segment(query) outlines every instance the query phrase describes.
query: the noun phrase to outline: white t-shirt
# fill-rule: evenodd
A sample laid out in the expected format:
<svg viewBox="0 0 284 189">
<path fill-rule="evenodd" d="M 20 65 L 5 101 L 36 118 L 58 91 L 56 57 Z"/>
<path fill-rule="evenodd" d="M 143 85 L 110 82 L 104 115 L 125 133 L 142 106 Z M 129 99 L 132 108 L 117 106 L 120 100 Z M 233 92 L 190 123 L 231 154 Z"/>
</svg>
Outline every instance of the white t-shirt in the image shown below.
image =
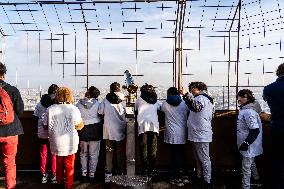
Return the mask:
<svg viewBox="0 0 284 189">
<path fill-rule="evenodd" d="M 199 112 L 190 111 L 190 113 L 187 121 L 188 131 L 188 139 L 189 141 L 198 142 L 212 142 L 212 133 L 213 135 L 211 123 L 213 115 L 213 105 L 208 98 L 202 95 L 197 95 L 199 96 L 194 97 L 194 101 L 198 101 L 202 106 L 203 107 L 201 111 Z"/>
<path fill-rule="evenodd" d="M 145 101 L 140 97 L 138 97 L 135 104 L 136 109 L 138 112 L 137 120 L 138 124 L 138 135 L 139 135 L 148 131 L 159 133 L 159 126 L 157 110 L 161 109 L 160 108 L 160 106 L 157 101 L 155 104 L 152 104 L 148 103 Z"/>
<path fill-rule="evenodd" d="M 166 101 L 162 103 L 161 109 L 165 114 L 165 127 L 164 138 L 164 142 L 172 144 L 184 144 L 186 143 L 187 133 L 187 114 L 189 110 L 187 106 L 183 100 L 178 106 L 169 105 Z"/>
<path fill-rule="evenodd" d="M 124 108 L 121 103 L 117 104 L 112 104 L 106 99 L 104 99 L 100 104 L 99 108 L 98 113 L 104 115 L 103 134 L 103 139 L 107 139 L 111 140 L 120 141 L 124 139 L 125 137 L 125 126 L 126 128 L 125 112 Z"/>
<path fill-rule="evenodd" d="M 79 139 L 78 133 L 76 129 L 75 130 L 75 125 L 79 125 L 82 121 L 81 114 L 78 108 L 71 104 L 54 104 L 47 109 L 44 120 L 44 124 L 48 126 L 48 131 L 50 143 L 51 152 L 56 155 L 61 156 L 67 156 L 76 153 L 78 149 Z"/>
<path fill-rule="evenodd" d="M 38 133 L 37 133 L 39 138 L 43 139 L 47 139 L 48 137 L 48 130 L 46 129 L 44 129 L 43 120 L 43 116 L 46 111 L 47 107 L 46 109 L 41 103 L 40 101 L 39 104 L 38 102 L 35 108 L 34 113 L 33 115 L 38 117 Z"/>
<path fill-rule="evenodd" d="M 262 142 L 262 124 L 258 113 L 255 111 L 251 109 L 240 109 L 238 117 L 237 126 L 237 140 L 238 148 L 244 142 L 247 137 L 249 133 L 249 129 L 255 129 L 259 128 L 259 132 L 258 136 L 254 142 L 250 145 L 247 151 L 240 151 L 240 152 L 244 157 L 248 157 L 251 158 L 259 155 L 263 153 Z"/>
<path fill-rule="evenodd" d="M 76 105 L 79 109 L 81 113 L 82 118 L 84 123 L 84 125 L 88 125 L 96 123 L 99 123 L 101 119 L 100 118 L 98 115 L 98 111 L 99 105 L 100 103 L 95 99 L 89 99 L 85 98 L 80 100 Z M 83 102 L 84 104 L 84 105 L 82 104 Z"/>
</svg>

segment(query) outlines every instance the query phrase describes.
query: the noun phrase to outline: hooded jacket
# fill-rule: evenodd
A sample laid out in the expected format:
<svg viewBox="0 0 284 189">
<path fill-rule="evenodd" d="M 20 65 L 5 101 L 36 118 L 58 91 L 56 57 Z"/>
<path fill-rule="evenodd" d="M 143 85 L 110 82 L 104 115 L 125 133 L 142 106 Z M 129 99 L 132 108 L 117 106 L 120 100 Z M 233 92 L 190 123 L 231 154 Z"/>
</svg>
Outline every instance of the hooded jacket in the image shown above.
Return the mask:
<svg viewBox="0 0 284 189">
<path fill-rule="evenodd" d="M 84 125 L 83 129 L 79 131 L 78 132 L 80 140 L 81 141 L 96 141 L 101 139 L 102 137 L 102 125 L 101 120 L 98 114 L 99 103 L 97 99 L 91 98 L 93 99 L 84 98 L 79 100 L 79 101 L 76 105 L 79 109 L 81 114 Z"/>
<path fill-rule="evenodd" d="M 124 95 L 120 92 L 111 92 L 109 93 L 108 93 L 105 99 L 100 103 L 99 110 L 99 114 L 104 115 L 103 132 L 103 139 L 105 139 L 119 141 L 123 140 L 125 137 L 125 128 L 126 124 L 125 117 L 125 112 L 124 108 L 122 104 L 122 100 L 124 99 Z"/>
<path fill-rule="evenodd" d="M 43 122 L 43 116 L 46 112 L 46 109 L 52 105 L 55 104 L 56 100 L 55 99 L 55 95 L 44 94 L 41 98 L 40 102 L 36 105 L 33 116 L 34 115 L 38 122 L 38 137 L 41 139 L 48 139 L 48 130 L 46 129 L 44 129 Z M 45 140 L 41 140 L 39 141 L 46 142 Z"/>
<path fill-rule="evenodd" d="M 249 103 L 244 105 L 239 108 L 242 110 L 249 109 L 253 110 L 259 114 L 261 113 L 262 109 L 258 101 L 254 101 L 253 103 Z M 244 140 L 250 144 L 252 144 L 257 138 L 260 131 L 259 127 L 254 129 L 249 129 L 249 133 L 246 139 Z"/>
<path fill-rule="evenodd" d="M 160 110 L 160 106 L 158 102 L 153 98 L 147 98 L 148 102 L 141 97 L 143 96 L 139 97 L 138 97 L 135 104 L 135 109 L 137 110 L 138 134 L 139 135 L 146 132 L 151 131 L 157 133 L 159 133 L 159 128 L 158 115 L 157 111 Z M 155 101 L 156 101 L 154 104 L 152 103 Z M 151 103 L 147 103 L 150 102 L 151 100 Z"/>
<path fill-rule="evenodd" d="M 213 114 L 215 110 L 214 106 L 215 106 L 214 102 L 214 98 L 206 91 L 201 91 L 200 94 L 194 96 L 193 94 L 189 93 L 185 94 L 183 97 L 184 100 L 187 105 L 191 111 L 195 112 L 199 112 L 204 108 L 202 104 L 198 101 L 193 100 L 195 97 L 202 96 L 206 97 L 210 102 L 213 106 L 212 105 L 213 109 Z"/>
<path fill-rule="evenodd" d="M 259 114 L 263 111 L 262 110 L 261 106 L 259 102 L 255 100 L 253 103 L 249 103 L 239 108 L 242 109 L 251 109 L 255 111 Z"/>
<path fill-rule="evenodd" d="M 124 99 L 124 95 L 120 92 L 111 92 L 106 95 L 106 99 L 112 104 L 117 104 L 121 103 Z"/>
<path fill-rule="evenodd" d="M 161 109 L 165 114 L 165 125 L 164 138 L 164 142 L 171 144 L 184 144 L 186 143 L 187 135 L 187 115 L 189 111 L 188 107 L 187 106 L 184 101 L 183 102 L 180 96 L 181 95 L 175 95 L 171 96 L 168 96 L 166 101 L 162 103 Z"/>
<path fill-rule="evenodd" d="M 182 101 L 182 99 L 180 95 L 170 95 L 169 97 L 168 95 L 166 102 L 171 105 L 174 106 L 178 106 Z"/>
<path fill-rule="evenodd" d="M 254 157 L 259 155 L 263 153 L 262 144 L 262 124 L 258 113 L 261 109 L 259 104 L 256 100 L 254 103 L 250 103 L 245 105 L 241 107 L 239 112 L 237 126 L 237 143 L 239 147 L 244 141 L 246 141 L 250 144 L 247 151 L 240 151 L 241 154 L 246 157 Z"/>
<path fill-rule="evenodd" d="M 190 111 L 187 122 L 188 130 L 188 140 L 194 142 L 212 142 L 212 134 L 213 134 L 211 122 L 213 117 L 214 109 L 214 105 L 211 100 L 211 99 L 206 96 L 201 94 L 199 95 L 193 96 L 193 94 L 189 93 L 185 96 L 185 100 L 187 104 Z"/>
</svg>

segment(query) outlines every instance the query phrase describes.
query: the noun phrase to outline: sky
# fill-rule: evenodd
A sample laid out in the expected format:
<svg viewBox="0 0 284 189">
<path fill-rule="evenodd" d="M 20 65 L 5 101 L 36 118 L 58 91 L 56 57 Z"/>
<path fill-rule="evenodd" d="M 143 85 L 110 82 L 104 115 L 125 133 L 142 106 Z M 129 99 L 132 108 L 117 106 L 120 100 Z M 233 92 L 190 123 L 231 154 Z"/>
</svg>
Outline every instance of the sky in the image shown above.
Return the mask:
<svg viewBox="0 0 284 189">
<path fill-rule="evenodd" d="M 86 87 L 86 76 L 75 76 L 75 64 L 64 65 L 64 79 L 63 75 L 63 65 L 57 63 L 75 63 L 75 35 L 76 37 L 76 63 L 87 63 L 87 34 L 84 23 L 67 23 L 71 22 L 83 22 L 83 16 L 79 4 L 60 5 L 40 4 L 0 5 L 0 28 L 8 36 L 0 39 L 0 46 L 3 50 L 0 60 L 8 66 L 7 81 L 20 88 L 46 88 L 52 83 L 67 86 L 75 89 Z M 172 86 L 172 64 L 155 62 L 172 62 L 174 39 L 165 37 L 172 37 L 175 26 L 173 21 L 176 17 L 177 4 L 173 1 L 160 1 L 154 3 L 136 2 L 137 10 L 128 8 L 134 8 L 136 3 L 83 3 L 82 7 L 87 24 L 87 29 L 104 29 L 102 30 L 89 30 L 89 49 L 89 74 L 93 75 L 110 74 L 121 75 L 125 70 L 129 70 L 133 74 L 140 74 L 144 76 L 133 78 L 139 86 L 145 83 L 149 83 L 161 87 L 167 87 Z M 183 34 L 183 48 L 189 50 L 183 50 L 183 73 L 189 75 L 183 75 L 183 85 L 185 86 L 192 81 L 204 81 L 208 86 L 227 85 L 227 78 L 229 47 L 228 37 L 208 37 L 212 36 L 227 36 L 229 28 L 237 5 L 237 0 L 201 0 L 199 1 L 187 1 Z M 279 64 L 283 63 L 283 36 L 284 22 L 283 13 L 284 3 L 279 0 L 264 1 L 254 0 L 243 0 L 241 11 L 240 53 L 239 72 L 239 85 L 265 85 L 275 80 L 274 72 Z M 114 80 L 123 84 L 124 80 L 122 76 L 111 77 L 89 76 L 89 86 L 94 85 L 101 88 L 107 88 Z M 232 32 L 231 45 L 231 59 L 236 61 L 237 43 L 237 32 Z M 235 63 L 231 63 L 230 76 L 230 85 L 236 85 Z M 86 64 L 78 64 L 76 68 L 76 75 L 86 75 Z M 135 51 L 136 45 L 135 35 L 122 33 L 135 33 L 136 29 L 138 33 L 137 42 L 137 49 L 147 51 L 138 51 L 137 60 Z M 237 31 L 238 20 L 234 20 L 232 27 L 232 31 Z M 26 0 L 18 1 L 1 1 L 10 3 L 19 2 L 24 3 L 33 1 Z M 66 34 L 64 40 L 65 55 L 63 59 L 63 40 L 62 33 Z M 38 31 L 24 31 L 22 30 L 45 30 L 40 32 L 40 41 Z M 52 54 L 51 51 L 51 32 L 53 37 Z M 132 38 L 130 39 L 106 39 L 104 38 Z M 16 10 L 30 10 L 34 11 L 17 11 Z M 207 7 L 209 6 L 224 6 L 222 7 Z M 142 22 L 127 22 L 129 21 L 144 21 Z M 161 6 L 168 7 L 162 10 Z M 70 0 L 67 2 L 75 2 L 75 0 Z M 18 24 L 22 22 L 27 24 Z"/>
</svg>

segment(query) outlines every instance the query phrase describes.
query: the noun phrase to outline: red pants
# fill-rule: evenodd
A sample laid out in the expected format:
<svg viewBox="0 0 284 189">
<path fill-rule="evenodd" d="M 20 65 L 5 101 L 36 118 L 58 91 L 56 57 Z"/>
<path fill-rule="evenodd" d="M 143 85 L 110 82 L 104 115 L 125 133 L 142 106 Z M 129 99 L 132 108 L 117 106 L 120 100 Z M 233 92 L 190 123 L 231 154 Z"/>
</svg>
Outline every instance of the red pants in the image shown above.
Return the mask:
<svg viewBox="0 0 284 189">
<path fill-rule="evenodd" d="M 76 154 L 71 154 L 73 155 L 63 156 L 56 156 L 56 179 L 58 184 L 63 184 L 64 182 L 64 177 L 65 179 L 65 189 L 71 189 L 73 184 L 74 169 L 75 155 Z"/>
<path fill-rule="evenodd" d="M 40 156 L 41 160 L 40 165 L 40 170 L 42 174 L 45 174 L 46 172 L 46 168 L 48 157 L 49 156 L 50 156 L 51 164 L 51 169 L 52 175 L 56 175 L 56 156 L 51 153 L 49 148 L 49 143 L 43 143 L 41 144 L 40 145 Z"/>
<path fill-rule="evenodd" d="M 6 185 L 6 189 L 15 189 L 16 187 L 16 170 L 15 157 L 17 152 L 18 136 L 16 135 L 17 136 L 0 137 L 0 147 L 3 155 L 3 159 L 5 171 Z"/>
</svg>

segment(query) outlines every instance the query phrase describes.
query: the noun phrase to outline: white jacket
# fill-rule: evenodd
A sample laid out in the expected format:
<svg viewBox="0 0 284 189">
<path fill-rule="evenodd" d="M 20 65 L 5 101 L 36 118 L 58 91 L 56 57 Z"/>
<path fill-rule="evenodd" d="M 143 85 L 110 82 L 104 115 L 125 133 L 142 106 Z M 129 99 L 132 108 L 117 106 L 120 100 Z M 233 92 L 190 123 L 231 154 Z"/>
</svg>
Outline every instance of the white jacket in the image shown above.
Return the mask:
<svg viewBox="0 0 284 189">
<path fill-rule="evenodd" d="M 159 133 L 159 127 L 158 116 L 157 112 L 160 108 L 160 107 L 157 101 L 155 104 L 146 103 L 148 102 L 144 101 L 141 97 L 138 97 L 135 104 L 136 109 L 138 112 L 137 120 L 138 124 L 138 135 L 144 133 L 148 131 L 153 131 L 151 132 Z"/>
<path fill-rule="evenodd" d="M 248 157 L 251 158 L 259 155 L 263 153 L 262 142 L 262 124 L 259 115 L 258 111 L 256 108 L 258 103 L 251 103 L 241 108 L 239 112 L 237 124 L 237 142 L 238 148 L 244 142 L 248 135 L 250 129 L 255 129 L 259 128 L 259 132 L 258 136 L 254 142 L 250 145 L 247 151 L 240 151 L 240 152 L 244 157 Z"/>
<path fill-rule="evenodd" d="M 76 129 L 75 130 L 75 125 L 79 125 L 82 121 L 81 114 L 78 108 L 71 104 L 54 104 L 47 109 L 46 114 L 44 114 L 44 125 L 48 125 L 48 130 L 50 145 L 51 152 L 56 155 L 61 156 L 67 156 L 76 153 L 78 149 L 79 139 L 78 133 Z"/>
<path fill-rule="evenodd" d="M 125 137 L 125 129 L 126 125 L 125 114 L 125 110 L 121 103 L 117 104 L 112 104 L 106 99 L 104 99 L 101 103 L 99 107 L 98 113 L 104 115 L 103 134 L 103 139 L 107 139 L 111 140 L 120 141 L 124 139 Z"/>
<path fill-rule="evenodd" d="M 186 143 L 187 135 L 187 114 L 189 110 L 187 106 L 183 100 L 178 106 L 169 105 L 166 101 L 162 104 L 161 109 L 165 114 L 165 127 L 164 138 L 164 142 L 171 144 L 184 144 Z"/>
<path fill-rule="evenodd" d="M 213 105 L 208 98 L 202 95 L 198 95 L 198 96 L 192 98 L 192 100 L 198 102 L 202 107 L 201 111 L 199 112 L 190 111 L 190 113 L 187 121 L 188 131 L 188 139 L 189 141 L 198 142 L 212 142 L 212 133 L 213 135 L 211 122 L 212 120 L 214 107 Z"/>
</svg>

